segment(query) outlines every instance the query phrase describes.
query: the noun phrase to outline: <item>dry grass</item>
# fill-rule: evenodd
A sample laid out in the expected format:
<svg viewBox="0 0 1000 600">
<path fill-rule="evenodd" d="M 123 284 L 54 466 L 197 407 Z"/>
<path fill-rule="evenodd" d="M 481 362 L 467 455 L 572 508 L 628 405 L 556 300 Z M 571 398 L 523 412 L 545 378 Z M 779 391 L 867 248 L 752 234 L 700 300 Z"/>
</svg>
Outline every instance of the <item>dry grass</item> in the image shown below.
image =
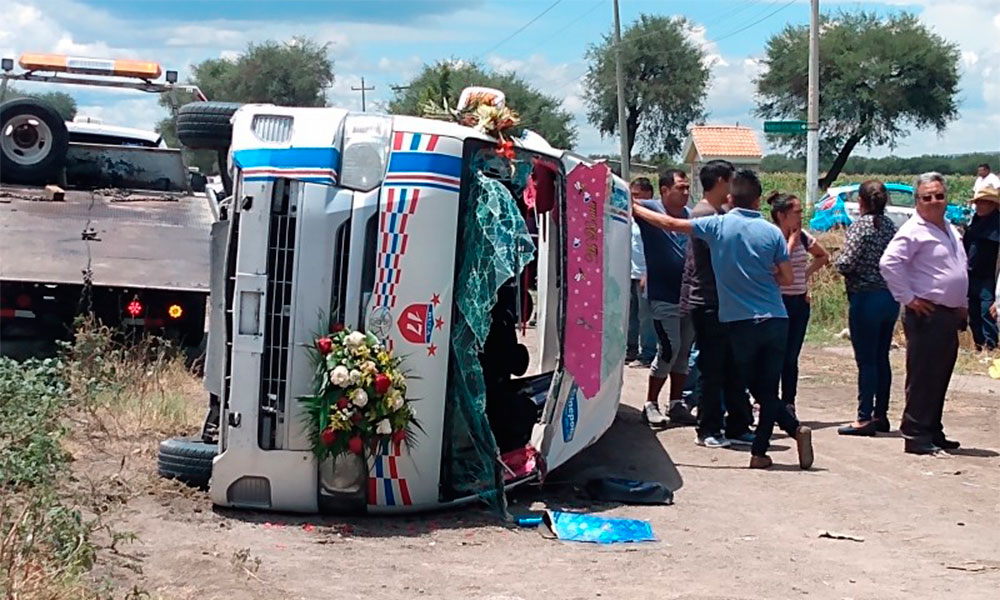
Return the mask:
<svg viewBox="0 0 1000 600">
<path fill-rule="evenodd" d="M 0 597 L 4 600 L 77 600 L 109 597 L 106 590 L 88 574 L 100 552 L 108 561 L 126 563 L 130 560 L 118 547 L 134 540 L 134 535 L 115 528 L 115 509 L 159 483 L 152 466 L 156 443 L 164 437 L 197 429 L 204 411 L 204 395 L 197 377 L 186 368 L 182 354 L 161 340 L 149 338 L 133 342 L 121 341 L 113 330 L 90 321 L 80 321 L 74 341 L 63 349 L 62 360 L 19 364 L 12 361 L 0 361 L 0 467 Z M 133 590 L 127 597 L 150 597 L 140 590 Z"/>
<path fill-rule="evenodd" d="M 67 355 L 67 376 L 72 396 L 80 412 L 86 419 L 84 430 L 101 437 L 130 440 L 155 436 L 173 435 L 180 431 L 189 431 L 197 427 L 204 413 L 204 393 L 200 382 L 185 365 L 183 356 L 163 340 L 148 337 L 134 343 L 123 342 L 116 339 L 111 328 L 85 321 L 78 330 L 76 338 Z"/>
</svg>

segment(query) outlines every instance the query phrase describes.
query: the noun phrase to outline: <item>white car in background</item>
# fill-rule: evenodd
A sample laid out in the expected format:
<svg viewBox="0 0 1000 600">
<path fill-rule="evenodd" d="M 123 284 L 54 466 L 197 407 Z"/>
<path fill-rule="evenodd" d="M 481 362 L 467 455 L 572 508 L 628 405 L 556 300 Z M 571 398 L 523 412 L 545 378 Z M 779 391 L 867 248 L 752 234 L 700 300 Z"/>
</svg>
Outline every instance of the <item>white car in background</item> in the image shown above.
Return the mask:
<svg viewBox="0 0 1000 600">
<path fill-rule="evenodd" d="M 98 118 L 78 115 L 71 121 L 66 121 L 66 126 L 69 136 L 69 141 L 75 143 L 103 144 L 121 146 L 132 146 L 166 148 L 167 146 L 160 134 L 154 131 L 110 125 Z"/>
</svg>

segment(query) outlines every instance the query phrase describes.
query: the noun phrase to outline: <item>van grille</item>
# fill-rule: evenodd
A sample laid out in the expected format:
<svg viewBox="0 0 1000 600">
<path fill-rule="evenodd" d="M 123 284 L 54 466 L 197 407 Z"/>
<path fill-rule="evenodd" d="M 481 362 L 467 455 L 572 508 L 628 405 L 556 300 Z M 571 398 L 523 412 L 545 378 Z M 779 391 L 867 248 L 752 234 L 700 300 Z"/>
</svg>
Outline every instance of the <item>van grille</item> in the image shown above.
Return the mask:
<svg viewBox="0 0 1000 600">
<path fill-rule="evenodd" d="M 233 329 L 234 303 L 236 275 L 236 265 L 239 245 L 240 211 L 233 211 L 230 216 L 231 222 L 231 228 L 227 242 L 225 270 L 226 285 L 225 286 L 225 373 L 222 406 L 228 409 L 231 390 L 232 374 Z M 220 423 L 220 430 L 224 427 L 225 423 Z"/>
<path fill-rule="evenodd" d="M 275 447 L 275 433 L 278 422 L 285 414 L 285 398 L 288 380 L 289 344 L 291 316 L 290 309 L 292 297 L 296 220 L 294 209 L 289 213 L 289 186 L 287 181 L 275 181 L 272 201 L 267 258 L 267 279 L 263 353 L 261 358 L 260 419 L 259 441 L 261 449 L 271 449 Z"/>
</svg>

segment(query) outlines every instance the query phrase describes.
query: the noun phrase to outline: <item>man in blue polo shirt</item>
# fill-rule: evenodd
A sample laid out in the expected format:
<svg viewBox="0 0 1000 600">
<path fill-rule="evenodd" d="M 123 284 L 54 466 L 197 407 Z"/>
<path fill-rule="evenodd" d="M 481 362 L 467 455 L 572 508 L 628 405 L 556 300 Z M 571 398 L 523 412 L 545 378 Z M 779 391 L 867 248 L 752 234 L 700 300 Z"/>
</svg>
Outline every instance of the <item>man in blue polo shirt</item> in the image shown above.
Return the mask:
<svg viewBox="0 0 1000 600">
<path fill-rule="evenodd" d="M 761 191 L 760 181 L 751 170 L 739 170 L 733 175 L 730 198 L 733 209 L 724 215 L 716 215 L 684 220 L 657 213 L 637 203 L 633 203 L 633 215 L 666 230 L 688 233 L 709 244 L 719 297 L 719 321 L 728 324 L 737 368 L 761 408 L 760 417 L 751 451 L 750 468 L 766 469 L 773 463 L 767 454 L 775 422 L 797 442 L 800 468 L 807 469 L 813 464 L 811 431 L 781 406 L 778 390 L 784 359 L 788 322 L 778 286 L 790 283 L 793 277 L 786 243 L 779 229 L 764 219 L 759 211 Z"/>
<path fill-rule="evenodd" d="M 666 426 L 668 417 L 671 424 L 690 425 L 697 423 L 683 402 L 683 391 L 688 370 L 688 359 L 694 336 L 694 329 L 690 318 L 681 314 L 680 297 L 688 236 L 663 230 L 643 221 L 639 221 L 647 270 L 646 290 L 651 314 L 658 341 L 657 352 L 650 370 L 646 403 L 643 414 L 646 421 L 652 427 Z M 659 174 L 660 200 L 634 197 L 635 201 L 650 210 L 683 219 L 687 218 L 690 187 L 686 174 L 678 169 L 668 169 Z M 667 418 L 659 410 L 659 395 L 669 376 L 670 380 Z"/>
</svg>

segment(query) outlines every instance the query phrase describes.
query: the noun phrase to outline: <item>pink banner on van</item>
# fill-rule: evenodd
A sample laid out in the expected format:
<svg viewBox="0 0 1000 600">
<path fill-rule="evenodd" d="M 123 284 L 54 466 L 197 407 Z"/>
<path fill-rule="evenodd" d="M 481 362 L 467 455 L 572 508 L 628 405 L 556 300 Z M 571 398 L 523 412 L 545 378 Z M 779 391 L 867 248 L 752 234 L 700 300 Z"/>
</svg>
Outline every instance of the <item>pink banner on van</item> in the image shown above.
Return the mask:
<svg viewBox="0 0 1000 600">
<path fill-rule="evenodd" d="M 567 307 L 565 327 L 565 368 L 588 398 L 596 396 L 600 388 L 603 317 L 603 288 L 604 208 L 608 191 L 609 171 L 604 163 L 590 167 L 580 164 L 572 170 L 567 179 L 566 219 L 567 235 Z"/>
</svg>

